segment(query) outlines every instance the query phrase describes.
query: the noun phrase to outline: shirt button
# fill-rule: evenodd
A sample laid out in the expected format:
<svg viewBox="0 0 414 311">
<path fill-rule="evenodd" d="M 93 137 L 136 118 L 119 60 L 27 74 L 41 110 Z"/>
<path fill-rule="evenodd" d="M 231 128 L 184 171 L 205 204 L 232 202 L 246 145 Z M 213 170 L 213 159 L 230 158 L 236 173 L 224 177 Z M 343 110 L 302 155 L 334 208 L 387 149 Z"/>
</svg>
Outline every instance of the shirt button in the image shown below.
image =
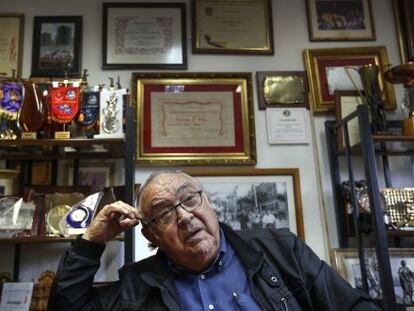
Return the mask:
<svg viewBox="0 0 414 311">
<path fill-rule="evenodd" d="M 207 307 L 211 310 L 215 309 L 214 308 L 214 306 L 215 305 L 211 304 Z"/>
<path fill-rule="evenodd" d="M 271 282 L 276 283 L 277 282 L 277 278 L 274 276 L 271 277 Z"/>
<path fill-rule="evenodd" d="M 206 277 L 203 273 L 200 277 L 203 281 Z"/>
<path fill-rule="evenodd" d="M 222 266 L 223 264 L 223 262 L 221 261 L 219 261 L 219 266 Z"/>
</svg>

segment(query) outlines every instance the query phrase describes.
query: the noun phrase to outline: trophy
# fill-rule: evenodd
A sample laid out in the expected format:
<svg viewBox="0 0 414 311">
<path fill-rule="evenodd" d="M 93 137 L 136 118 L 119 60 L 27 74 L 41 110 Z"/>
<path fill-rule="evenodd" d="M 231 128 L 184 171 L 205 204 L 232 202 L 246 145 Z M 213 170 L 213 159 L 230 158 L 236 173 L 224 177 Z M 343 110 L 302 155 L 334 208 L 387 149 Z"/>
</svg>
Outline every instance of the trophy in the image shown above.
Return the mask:
<svg viewBox="0 0 414 311">
<path fill-rule="evenodd" d="M 46 120 L 47 114 L 47 108 L 43 100 L 43 96 L 40 91 L 36 84 L 29 80 L 23 80 L 24 90 L 24 99 L 22 107 L 19 112 L 17 124 L 22 133 L 21 136 L 22 139 L 37 139 L 37 131 L 40 130 Z"/>
<path fill-rule="evenodd" d="M 358 68 L 347 66 L 345 68 L 347 74 L 356 89 L 360 95 L 365 104 L 369 106 L 371 115 L 371 126 L 373 133 L 377 134 L 386 132 L 386 120 L 384 110 L 384 103 L 382 99 L 382 94 L 379 82 L 379 75 L 380 71 L 378 65 L 368 64 L 369 65 L 364 65 Z M 349 73 L 347 69 L 352 69 L 357 71 L 359 73 L 363 88 L 364 96 L 361 92 L 357 87 L 355 82 Z"/>
<path fill-rule="evenodd" d="M 414 62 L 408 62 L 408 63 L 397 66 L 390 69 L 384 73 L 384 78 L 389 82 L 394 84 L 401 83 L 404 85 L 405 93 L 401 107 L 403 114 L 405 117 L 403 124 L 402 135 L 409 136 L 414 136 Z"/>
</svg>

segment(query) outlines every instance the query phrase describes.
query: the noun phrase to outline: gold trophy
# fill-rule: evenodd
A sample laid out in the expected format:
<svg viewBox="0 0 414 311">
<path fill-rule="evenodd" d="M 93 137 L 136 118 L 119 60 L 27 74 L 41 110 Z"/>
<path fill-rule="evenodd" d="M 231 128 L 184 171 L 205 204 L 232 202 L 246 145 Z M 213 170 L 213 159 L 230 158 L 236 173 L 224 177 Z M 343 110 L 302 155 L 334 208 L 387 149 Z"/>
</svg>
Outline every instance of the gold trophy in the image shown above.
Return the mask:
<svg viewBox="0 0 414 311">
<path fill-rule="evenodd" d="M 371 124 L 372 132 L 376 134 L 382 133 L 386 132 L 386 120 L 384 110 L 384 102 L 382 98 L 382 94 L 379 82 L 380 67 L 374 64 L 362 65 L 364 66 L 353 68 L 355 67 L 347 66 L 345 68 L 346 72 L 348 75 L 355 88 L 359 93 L 361 97 L 365 104 L 369 106 L 371 114 Z M 359 73 L 364 93 L 363 95 L 352 78 L 347 69 L 352 69 L 357 71 Z"/>
<path fill-rule="evenodd" d="M 405 91 L 405 95 L 401 107 L 404 115 L 406 116 L 403 123 L 402 135 L 407 136 L 414 136 L 414 62 L 408 62 L 408 63 L 393 67 L 385 72 L 384 77 L 387 81 L 394 84 L 401 83 L 404 85 Z M 408 114 L 406 113 L 408 110 Z"/>
</svg>

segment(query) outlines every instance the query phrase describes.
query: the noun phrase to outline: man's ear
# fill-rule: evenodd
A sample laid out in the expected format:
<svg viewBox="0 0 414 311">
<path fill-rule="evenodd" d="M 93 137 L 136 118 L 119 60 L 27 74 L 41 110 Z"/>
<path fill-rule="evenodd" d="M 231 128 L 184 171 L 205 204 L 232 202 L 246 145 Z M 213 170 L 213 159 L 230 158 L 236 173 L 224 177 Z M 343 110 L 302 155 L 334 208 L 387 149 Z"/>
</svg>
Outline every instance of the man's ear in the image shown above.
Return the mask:
<svg viewBox="0 0 414 311">
<path fill-rule="evenodd" d="M 158 235 L 154 233 L 151 229 L 147 227 L 143 227 L 141 230 L 141 231 L 145 238 L 153 244 L 157 246 L 158 246 L 158 243 L 159 239 Z"/>
</svg>

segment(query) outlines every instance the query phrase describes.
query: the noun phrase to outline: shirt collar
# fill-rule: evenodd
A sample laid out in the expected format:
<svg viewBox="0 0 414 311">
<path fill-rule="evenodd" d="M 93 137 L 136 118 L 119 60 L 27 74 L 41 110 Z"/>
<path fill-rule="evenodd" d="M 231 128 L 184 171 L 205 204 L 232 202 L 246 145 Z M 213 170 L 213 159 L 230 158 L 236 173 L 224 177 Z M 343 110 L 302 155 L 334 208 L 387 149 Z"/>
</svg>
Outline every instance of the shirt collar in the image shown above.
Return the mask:
<svg viewBox="0 0 414 311">
<path fill-rule="evenodd" d="M 224 233 L 220 227 L 219 231 L 220 235 L 220 241 L 218 253 L 216 257 L 213 261 L 205 270 L 200 273 L 196 274 L 190 271 L 186 268 L 176 264 L 169 259 L 168 260 L 168 266 L 171 271 L 177 274 L 185 276 L 193 276 L 201 274 L 203 274 L 211 272 L 214 268 L 218 271 L 220 271 L 221 267 L 224 266 L 224 263 L 226 259 L 226 251 L 228 251 L 228 243 L 225 237 Z"/>
</svg>

